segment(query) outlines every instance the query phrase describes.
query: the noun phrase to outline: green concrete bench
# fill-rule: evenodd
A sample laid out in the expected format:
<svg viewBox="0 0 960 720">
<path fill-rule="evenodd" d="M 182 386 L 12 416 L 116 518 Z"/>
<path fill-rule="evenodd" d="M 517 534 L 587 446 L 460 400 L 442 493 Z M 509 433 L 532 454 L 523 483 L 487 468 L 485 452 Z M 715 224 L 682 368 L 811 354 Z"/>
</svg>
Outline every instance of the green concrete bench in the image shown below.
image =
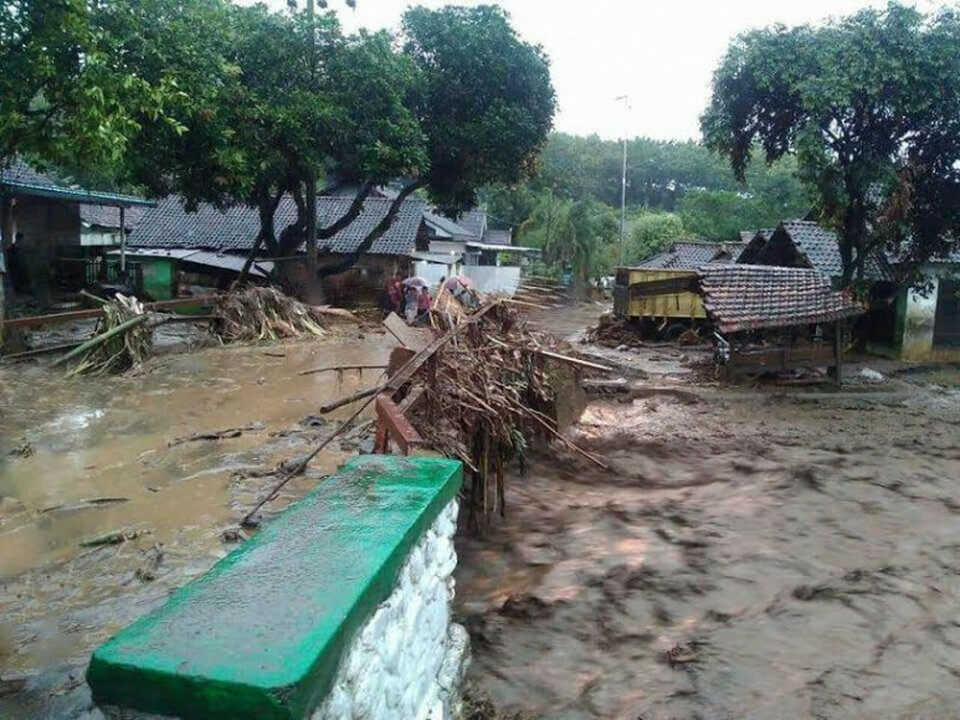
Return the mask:
<svg viewBox="0 0 960 720">
<path fill-rule="evenodd" d="M 460 463 L 443 459 L 366 456 L 354 460 L 201 577 L 177 591 L 164 606 L 131 625 L 94 652 L 87 677 L 97 704 L 197 720 L 301 720 L 308 717 L 330 692 L 343 652 L 380 603 L 392 595 L 401 568 L 413 549 L 458 493 L 462 472 Z"/>
</svg>

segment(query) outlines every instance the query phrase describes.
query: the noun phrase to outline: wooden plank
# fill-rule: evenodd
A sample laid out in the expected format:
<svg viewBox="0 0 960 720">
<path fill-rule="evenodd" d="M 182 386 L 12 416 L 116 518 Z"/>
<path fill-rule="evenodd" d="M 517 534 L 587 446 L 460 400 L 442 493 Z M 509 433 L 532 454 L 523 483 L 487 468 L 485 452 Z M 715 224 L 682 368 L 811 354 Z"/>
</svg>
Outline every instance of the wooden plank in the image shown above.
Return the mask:
<svg viewBox="0 0 960 720">
<path fill-rule="evenodd" d="M 699 292 L 699 279 L 694 273 L 689 276 L 631 283 L 629 289 L 631 299 L 655 295 L 676 294 L 687 292 Z"/>
<path fill-rule="evenodd" d="M 5 321 L 5 327 L 10 328 L 16 328 L 37 327 L 61 323 L 75 322 L 81 320 L 99 317 L 103 314 L 103 308 L 88 308 L 88 309 L 43 315 L 12 318 Z M 213 294 L 188 298 L 180 298 L 173 300 L 153 302 L 144 304 L 145 309 L 155 311 L 194 307 L 202 307 L 210 304 L 217 298 Z"/>
<path fill-rule="evenodd" d="M 378 442 L 382 435 L 380 428 L 386 428 L 389 435 L 397 444 L 404 455 L 408 455 L 411 448 L 423 443 L 422 439 L 416 430 L 393 400 L 387 394 L 379 394 L 375 401 L 378 418 L 380 425 L 378 429 Z"/>
</svg>

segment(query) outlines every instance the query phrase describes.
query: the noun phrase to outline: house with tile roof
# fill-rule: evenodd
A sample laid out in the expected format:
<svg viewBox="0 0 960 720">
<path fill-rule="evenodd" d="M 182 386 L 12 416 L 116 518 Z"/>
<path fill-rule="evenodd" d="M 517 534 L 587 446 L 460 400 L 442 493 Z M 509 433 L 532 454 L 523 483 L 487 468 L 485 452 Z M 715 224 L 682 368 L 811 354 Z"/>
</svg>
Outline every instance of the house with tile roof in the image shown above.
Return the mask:
<svg viewBox="0 0 960 720">
<path fill-rule="evenodd" d="M 0 170 L 0 209 L 2 236 L 0 243 L 0 274 L 10 290 L 29 297 L 45 306 L 53 302 L 55 292 L 76 290 L 99 282 L 117 282 L 129 280 L 125 256 L 121 255 L 114 264 L 101 261 L 108 248 L 124 246 L 126 234 L 135 220 L 134 212 L 153 203 L 143 198 L 118 193 L 93 191 L 63 182 L 21 160 L 15 160 Z"/>
<path fill-rule="evenodd" d="M 247 206 L 233 206 L 223 209 L 202 202 L 195 210 L 189 210 L 180 196 L 169 196 L 143 214 L 130 236 L 130 247 L 149 249 L 204 250 L 225 257 L 247 257 L 261 228 L 258 210 Z M 415 253 L 429 245 L 429 233 L 425 219 L 429 205 L 419 197 L 409 197 L 403 203 L 388 230 L 378 237 L 353 268 L 324 281 L 328 297 L 333 302 L 348 304 L 360 298 L 375 295 L 394 273 L 411 274 Z M 333 264 L 356 251 L 367 236 L 387 215 L 394 199 L 379 195 L 367 198 L 355 220 L 330 238 L 318 241 L 318 263 L 320 267 Z M 318 228 L 328 227 L 346 214 L 354 198 L 348 195 L 320 196 L 317 200 Z M 274 217 L 274 232 L 278 236 L 297 219 L 297 207 L 292 197 L 286 196 L 281 200 Z M 221 261 L 219 270 L 229 269 L 229 263 Z M 298 272 L 294 264 L 289 264 L 289 274 Z M 279 261 L 291 262 L 294 258 Z"/>
<path fill-rule="evenodd" d="M 960 271 L 960 249 L 951 254 L 928 262 L 921 270 L 926 279 L 926 287 L 914 290 L 903 287 L 899 284 L 896 260 L 879 251 L 865 262 L 863 278 L 868 284 L 869 310 L 856 325 L 855 332 L 872 349 L 907 360 L 960 359 L 960 284 L 955 279 Z M 757 231 L 740 256 L 739 263 L 818 269 L 838 284 L 842 274 L 842 262 L 839 250 L 839 239 L 834 231 L 809 220 L 783 222 L 773 231 Z"/>
</svg>

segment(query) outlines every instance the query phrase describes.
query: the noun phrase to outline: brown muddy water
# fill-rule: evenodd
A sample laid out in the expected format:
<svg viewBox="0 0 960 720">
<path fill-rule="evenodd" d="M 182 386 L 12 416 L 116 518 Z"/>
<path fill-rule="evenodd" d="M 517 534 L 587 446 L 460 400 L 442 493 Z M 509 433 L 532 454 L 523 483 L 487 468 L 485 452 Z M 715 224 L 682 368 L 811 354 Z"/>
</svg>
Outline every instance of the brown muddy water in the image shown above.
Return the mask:
<svg viewBox="0 0 960 720">
<path fill-rule="evenodd" d="M 461 538 L 457 594 L 460 616 L 473 635 L 474 660 L 469 676 L 501 706 L 550 720 L 741 718 L 960 718 L 960 376 L 951 371 L 952 389 L 890 379 L 882 391 L 810 392 L 695 387 L 682 378 L 663 378 L 663 391 L 650 387 L 623 402 L 601 401 L 590 404 L 574 434 L 585 448 L 605 459 L 611 471 L 603 471 L 574 456 L 544 456 L 509 487 L 509 518 L 486 539 Z"/>
<path fill-rule="evenodd" d="M 235 546 L 221 538 L 277 479 L 268 474 L 280 462 L 308 451 L 355 408 L 348 407 L 321 420 L 309 420 L 323 403 L 376 383 L 378 370 L 298 376 L 298 371 L 330 365 L 385 364 L 395 340 L 353 329 L 313 342 L 251 347 L 219 347 L 153 359 L 143 370 L 123 377 L 66 379 L 40 366 L 0 367 L 0 718 L 81 718 L 91 708 L 82 675 L 90 652 L 113 633 L 163 601 L 172 590 L 201 573 Z M 335 442 L 270 508 L 272 513 L 306 492 L 356 450 L 345 442 Z M 119 544 L 85 548 L 81 543 L 119 530 L 137 538 Z M 241 433 L 228 439 L 176 443 L 180 437 L 237 428 Z"/>
</svg>

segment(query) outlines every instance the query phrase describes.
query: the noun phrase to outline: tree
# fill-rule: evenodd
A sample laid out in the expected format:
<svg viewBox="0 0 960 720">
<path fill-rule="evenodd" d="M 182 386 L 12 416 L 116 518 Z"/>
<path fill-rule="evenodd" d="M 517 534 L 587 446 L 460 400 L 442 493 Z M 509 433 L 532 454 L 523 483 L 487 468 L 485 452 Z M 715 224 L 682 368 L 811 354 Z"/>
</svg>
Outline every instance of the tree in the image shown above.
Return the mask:
<svg viewBox="0 0 960 720">
<path fill-rule="evenodd" d="M 357 219 L 372 188 L 401 177 L 405 184 L 383 221 L 364 238 L 356 252 L 319 271 L 329 275 L 350 268 L 390 226 L 405 198 L 421 189 L 437 204 L 453 212 L 474 206 L 478 187 L 495 182 L 516 182 L 525 176 L 548 133 L 556 104 L 543 51 L 520 40 L 502 11 L 492 7 L 409 10 L 404 18 L 402 44 L 386 33 L 344 35 L 333 11 L 313 18 L 291 9 L 275 13 L 262 5 L 239 7 L 222 0 L 146 0 L 130 29 L 149 28 L 149 42 L 140 43 L 135 32 L 126 32 L 129 61 L 147 76 L 184 72 L 195 82 L 180 108 L 188 131 L 179 136 L 158 125 L 147 124 L 128 165 L 133 176 L 155 194 L 182 193 L 189 203 L 246 204 L 259 209 L 261 225 L 253 253 L 262 246 L 273 256 L 289 256 L 303 243 L 309 211 L 304 189 L 309 176 L 325 177 L 328 187 L 357 187 L 354 201 L 344 216 L 317 232 L 320 240 L 331 237 Z M 289 192 L 298 207 L 298 220 L 274 238 L 274 215 L 282 197 Z M 205 17 L 180 21 L 196 25 L 199 32 L 186 38 L 165 30 L 181 5 Z"/>
<path fill-rule="evenodd" d="M 77 157 L 84 158 L 86 165 L 117 158 L 127 149 L 129 139 L 137 127 L 136 117 L 142 114 L 169 122 L 163 114 L 164 102 L 174 90 L 165 82 L 151 83 L 130 73 L 117 73 L 111 62 L 109 45 L 92 20 L 93 1 L 88 0 L 5 0 L 0 6 L 0 120 L 0 166 L 5 166 L 17 156 L 28 156 L 40 162 L 56 163 Z"/>
<path fill-rule="evenodd" d="M 549 189 L 541 193 L 533 211 L 520 230 L 522 237 L 543 250 L 544 261 L 548 264 L 572 270 L 576 284 L 582 288 L 591 277 L 610 272 L 611 253 L 605 251 L 616 246 L 614 242 L 618 233 L 617 219 L 611 208 L 590 199 L 575 202 L 560 198 Z"/>
<path fill-rule="evenodd" d="M 929 16 L 893 2 L 883 10 L 866 10 L 819 27 L 771 28 L 745 33 L 734 42 L 714 75 L 712 101 L 701 121 L 706 145 L 728 157 L 737 178 L 744 179 L 755 144 L 760 146 L 768 162 L 789 155 L 796 156 L 800 175 L 824 221 L 838 230 L 844 286 L 861 277 L 866 260 L 885 245 L 910 247 L 906 255 L 914 265 L 949 248 L 949 235 L 956 238 L 960 117 L 960 17 L 952 10 Z"/>
<path fill-rule="evenodd" d="M 648 213 L 642 214 L 633 221 L 624 252 L 624 264 L 633 265 L 643 261 L 665 250 L 678 240 L 686 236 L 684 224 L 678 216 L 672 213 Z"/>
</svg>

